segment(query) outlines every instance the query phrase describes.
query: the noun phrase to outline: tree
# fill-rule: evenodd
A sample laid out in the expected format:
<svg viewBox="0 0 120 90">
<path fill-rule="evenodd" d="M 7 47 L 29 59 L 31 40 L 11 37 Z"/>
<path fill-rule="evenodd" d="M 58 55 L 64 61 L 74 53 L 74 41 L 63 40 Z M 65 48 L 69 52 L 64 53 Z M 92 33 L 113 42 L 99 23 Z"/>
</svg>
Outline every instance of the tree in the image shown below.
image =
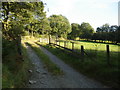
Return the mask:
<svg viewBox="0 0 120 90">
<path fill-rule="evenodd" d="M 68 34 L 70 39 L 76 39 L 74 38 L 79 37 L 80 33 L 80 25 L 76 23 L 72 23 L 71 26 L 71 28 L 72 32 Z"/>
<path fill-rule="evenodd" d="M 92 36 L 94 32 L 94 30 L 90 24 L 88 23 L 83 22 L 80 27 L 81 31 L 80 39 L 81 38 L 86 39 L 89 40 L 87 39 L 92 39 Z"/>
<path fill-rule="evenodd" d="M 116 38 L 115 37 L 116 44 L 119 43 L 120 43 L 120 25 L 115 32 Z"/>
<path fill-rule="evenodd" d="M 109 28 L 108 39 L 108 40 L 114 42 L 112 41 L 116 41 L 116 32 L 118 28 L 118 26 L 117 25 L 113 25 Z"/>
<path fill-rule="evenodd" d="M 116 41 L 116 39 L 117 35 L 116 37 L 117 33 L 116 32 L 118 28 L 118 26 L 116 25 L 109 26 L 109 24 L 106 24 L 102 25 L 102 26 L 97 28 L 96 33 L 97 33 L 97 37 L 98 39 L 104 41 L 102 40 L 106 40 L 114 42 Z"/>
<path fill-rule="evenodd" d="M 43 17 L 45 13 L 43 12 L 44 8 L 44 6 L 42 0 L 41 2 L 34 2 L 30 3 L 26 2 L 2 2 L 2 16 L 3 14 L 2 21 L 3 28 L 2 30 L 3 34 L 3 38 L 4 38 L 8 40 L 14 41 L 17 43 L 14 45 L 17 45 L 18 54 L 21 55 L 21 34 L 22 36 L 25 31 L 25 26 L 29 24 L 30 25 L 32 21 L 34 21 L 36 18 L 36 16 L 40 16 L 38 17 L 41 18 Z M 33 23 L 32 25 L 34 25 Z M 32 30 L 34 30 L 33 28 Z"/>
<path fill-rule="evenodd" d="M 95 40 L 96 43 L 96 40 L 99 40 L 99 34 L 98 33 L 94 33 L 92 36 L 92 40 Z"/>
<path fill-rule="evenodd" d="M 101 28 L 103 32 L 102 31 L 102 36 L 103 40 L 108 40 L 109 38 L 108 34 L 109 32 L 109 28 L 110 30 L 109 24 L 105 23 L 107 24 L 104 24 Z"/>
<path fill-rule="evenodd" d="M 105 23 L 107 24 L 104 24 L 101 28 L 103 33 L 104 32 L 109 32 L 109 24 Z"/>
<path fill-rule="evenodd" d="M 103 31 L 102 30 L 100 27 L 97 27 L 96 32 L 96 37 L 93 39 L 97 40 L 102 40 L 102 35 L 101 35 Z M 95 38 L 96 38 L 97 39 L 95 39 Z"/>
<path fill-rule="evenodd" d="M 39 27 L 39 32 L 42 34 L 48 34 L 46 35 L 50 34 L 51 30 L 50 23 L 46 17 L 44 17 L 40 22 L 41 25 Z"/>
<path fill-rule="evenodd" d="M 50 22 L 50 27 L 53 29 L 51 31 L 51 35 L 58 35 L 58 37 L 62 37 L 67 38 L 67 34 L 71 32 L 71 28 L 70 24 L 68 20 L 65 16 L 59 15 L 53 15 L 48 18 L 48 19 Z"/>
</svg>

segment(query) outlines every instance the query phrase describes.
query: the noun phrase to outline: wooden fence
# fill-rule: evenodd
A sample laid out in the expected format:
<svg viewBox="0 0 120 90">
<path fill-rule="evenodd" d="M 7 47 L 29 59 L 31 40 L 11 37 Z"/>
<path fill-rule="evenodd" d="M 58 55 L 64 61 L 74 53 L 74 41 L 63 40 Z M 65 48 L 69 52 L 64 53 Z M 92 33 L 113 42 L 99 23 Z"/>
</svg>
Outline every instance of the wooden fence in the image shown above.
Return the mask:
<svg viewBox="0 0 120 90">
<path fill-rule="evenodd" d="M 67 47 L 68 45 L 67 46 L 68 42 L 66 41 L 62 41 L 54 39 L 51 39 L 50 37 L 48 38 L 40 38 L 40 42 L 42 42 L 54 45 L 54 46 L 58 46 L 59 48 L 63 48 L 63 49 L 68 51 L 75 55 L 75 56 L 80 57 L 82 61 L 84 61 L 85 55 L 91 59 L 92 61 L 93 59 L 93 57 L 92 59 L 86 51 L 85 53 L 84 46 L 82 45 L 80 45 L 80 49 L 78 53 L 78 51 L 75 51 L 75 42 L 71 42 L 73 41 L 69 42 L 71 43 L 71 49 Z M 110 64 L 110 54 L 109 45 L 106 45 L 106 57 L 107 55 L 106 61 L 109 66 Z M 63 46 L 62 44 L 61 46 L 61 42 L 64 42 Z"/>
</svg>

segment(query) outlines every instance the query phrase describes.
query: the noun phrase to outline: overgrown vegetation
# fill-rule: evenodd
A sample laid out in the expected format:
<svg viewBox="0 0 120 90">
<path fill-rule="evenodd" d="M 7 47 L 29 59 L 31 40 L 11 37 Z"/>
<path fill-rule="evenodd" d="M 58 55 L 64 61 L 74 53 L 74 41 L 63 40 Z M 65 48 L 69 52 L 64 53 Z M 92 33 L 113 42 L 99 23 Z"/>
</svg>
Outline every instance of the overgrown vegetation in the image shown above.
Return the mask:
<svg viewBox="0 0 120 90">
<path fill-rule="evenodd" d="M 3 50 L 2 56 L 2 60 L 3 68 L 2 66 L 3 71 L 2 80 L 3 88 L 13 88 L 24 87 L 25 83 L 25 82 L 28 78 L 28 73 L 27 69 L 31 66 L 31 64 L 27 56 L 26 51 L 26 47 L 21 45 L 21 37 L 27 34 L 32 36 L 36 34 L 34 34 L 37 30 L 39 33 L 43 30 L 41 30 L 42 26 L 41 26 L 43 22 L 42 21 L 46 18 L 44 10 L 44 5 L 42 1 L 38 2 L 34 2 L 30 3 L 26 2 L 16 2 L 12 1 L 14 2 L 2 2 L 2 5 L 0 9 L 1 11 L 1 13 L 0 13 L 2 17 L 0 20 L 0 24 L 2 25 L 2 36 L 3 40 L 2 45 L 3 43 L 2 52 Z"/>
<path fill-rule="evenodd" d="M 33 43 L 27 43 L 28 45 L 32 47 L 32 48 L 36 53 L 40 59 L 44 64 L 44 65 L 47 69 L 47 70 L 53 74 L 54 75 L 63 75 L 63 73 L 61 69 L 55 64 L 51 61 L 49 57 L 41 51 L 39 46 Z"/>
<path fill-rule="evenodd" d="M 111 59 L 114 59 L 112 63 L 114 63 L 114 66 L 111 66 L 111 67 L 106 64 L 105 59 L 107 59 L 103 56 L 102 58 L 103 53 L 102 51 L 100 56 L 98 56 L 98 58 L 94 61 L 92 61 L 89 57 L 85 57 L 84 61 L 82 63 L 82 59 L 74 56 L 60 48 L 56 48 L 55 46 L 47 45 L 37 42 L 39 44 L 40 44 L 46 48 L 50 51 L 55 55 L 62 59 L 63 61 L 71 66 L 78 71 L 86 75 L 87 76 L 102 82 L 103 83 L 111 87 L 119 87 L 120 81 L 119 82 L 120 75 L 119 77 L 120 71 L 118 68 L 118 62 L 117 60 L 115 64 L 114 61 L 117 56 L 113 56 L 115 57 Z M 91 53 L 92 55 L 92 52 Z"/>
<path fill-rule="evenodd" d="M 18 88 L 25 87 L 26 81 L 28 81 L 29 78 L 27 77 L 29 76 L 28 69 L 32 68 L 32 65 L 28 57 L 25 45 L 23 43 L 22 46 L 22 54 L 23 52 L 22 56 L 19 56 L 16 52 L 15 47 L 14 49 L 15 45 L 14 47 L 11 43 L 13 43 L 12 41 L 10 44 L 9 42 L 9 46 L 12 48 L 5 48 L 3 49 L 7 52 L 6 53 L 5 57 L 3 57 L 2 72 L 2 88 Z M 8 49 L 10 50 L 7 50 Z"/>
</svg>

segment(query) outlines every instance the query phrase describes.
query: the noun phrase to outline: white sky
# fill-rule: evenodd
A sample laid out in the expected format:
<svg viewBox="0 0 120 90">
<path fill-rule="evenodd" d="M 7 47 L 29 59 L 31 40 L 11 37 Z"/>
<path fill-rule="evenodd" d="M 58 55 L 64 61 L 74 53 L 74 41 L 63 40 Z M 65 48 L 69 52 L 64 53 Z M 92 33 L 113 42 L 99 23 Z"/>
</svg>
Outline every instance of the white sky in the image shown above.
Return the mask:
<svg viewBox="0 0 120 90">
<path fill-rule="evenodd" d="M 106 23 L 109 23 L 111 25 L 118 25 L 118 1 L 120 0 L 41 0 L 45 3 L 47 3 L 46 7 L 45 5 L 46 10 L 46 12 L 48 7 L 49 8 L 49 12 L 47 12 L 47 18 L 48 17 L 53 14 L 58 14 L 56 15 L 62 14 L 62 15 L 67 17 L 71 24 L 72 23 L 76 23 L 81 24 L 82 22 L 86 22 L 90 23 L 91 26 L 96 30 L 97 27 L 101 26 Z"/>
</svg>

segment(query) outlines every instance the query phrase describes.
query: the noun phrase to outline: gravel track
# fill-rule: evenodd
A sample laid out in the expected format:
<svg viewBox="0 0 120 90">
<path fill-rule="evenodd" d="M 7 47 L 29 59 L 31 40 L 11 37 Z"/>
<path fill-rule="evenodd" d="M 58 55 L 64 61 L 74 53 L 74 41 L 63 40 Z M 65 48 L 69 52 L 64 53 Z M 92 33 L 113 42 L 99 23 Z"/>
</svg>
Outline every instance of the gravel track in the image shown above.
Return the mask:
<svg viewBox="0 0 120 90">
<path fill-rule="evenodd" d="M 27 50 L 30 58 L 32 62 L 33 63 L 35 64 L 35 68 L 34 68 L 32 73 L 31 74 L 30 80 L 35 81 L 37 81 L 33 84 L 29 84 L 28 82 L 27 87 L 30 88 L 105 88 L 107 87 L 98 82 L 90 79 L 80 73 L 79 73 L 68 65 L 66 64 L 61 60 L 46 49 L 44 47 L 40 46 L 40 49 L 46 54 L 50 57 L 51 61 L 53 61 L 62 71 L 63 69 L 64 75 L 60 76 L 54 76 L 49 73 L 44 67 L 43 63 L 41 61 L 35 53 L 31 48 L 32 47 L 27 46 Z"/>
</svg>

